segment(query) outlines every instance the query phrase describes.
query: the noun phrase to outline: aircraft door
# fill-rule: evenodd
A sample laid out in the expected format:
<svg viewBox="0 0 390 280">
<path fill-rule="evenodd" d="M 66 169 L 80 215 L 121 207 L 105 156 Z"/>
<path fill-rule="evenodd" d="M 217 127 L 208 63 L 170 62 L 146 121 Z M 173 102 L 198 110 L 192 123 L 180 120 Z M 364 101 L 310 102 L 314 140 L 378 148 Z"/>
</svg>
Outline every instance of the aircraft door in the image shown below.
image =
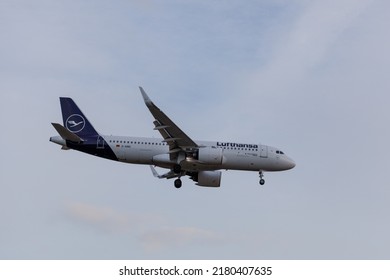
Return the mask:
<svg viewBox="0 0 390 280">
<path fill-rule="evenodd" d="M 99 135 L 97 139 L 97 149 L 104 149 L 105 141 L 106 140 L 102 139 L 104 138 Z"/>
<path fill-rule="evenodd" d="M 265 158 L 269 157 L 268 156 L 268 146 L 264 145 L 260 145 L 260 157 Z"/>
</svg>

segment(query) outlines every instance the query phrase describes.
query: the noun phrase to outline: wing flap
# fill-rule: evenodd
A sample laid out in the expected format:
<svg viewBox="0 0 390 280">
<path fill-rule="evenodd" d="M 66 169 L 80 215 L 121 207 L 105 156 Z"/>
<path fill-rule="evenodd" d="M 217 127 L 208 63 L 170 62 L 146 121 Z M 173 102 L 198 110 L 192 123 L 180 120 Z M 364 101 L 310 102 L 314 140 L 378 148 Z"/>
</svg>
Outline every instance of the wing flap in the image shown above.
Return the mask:
<svg viewBox="0 0 390 280">
<path fill-rule="evenodd" d="M 162 126 L 157 126 L 153 129 L 156 130 L 163 130 L 167 128 L 169 128 L 169 126 L 165 125 L 160 125 Z"/>
</svg>

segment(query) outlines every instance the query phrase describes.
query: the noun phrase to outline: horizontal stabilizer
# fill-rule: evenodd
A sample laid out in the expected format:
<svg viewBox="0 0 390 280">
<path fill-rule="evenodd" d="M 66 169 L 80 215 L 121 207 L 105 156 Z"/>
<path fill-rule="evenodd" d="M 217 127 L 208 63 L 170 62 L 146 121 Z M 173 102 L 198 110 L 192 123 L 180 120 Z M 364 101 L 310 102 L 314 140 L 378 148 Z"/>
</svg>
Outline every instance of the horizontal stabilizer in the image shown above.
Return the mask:
<svg viewBox="0 0 390 280">
<path fill-rule="evenodd" d="M 75 134 L 71 132 L 67 129 L 61 125 L 57 123 L 52 123 L 53 126 L 59 134 L 64 140 L 66 140 L 78 143 L 83 142 L 83 141 L 80 137 Z"/>
</svg>

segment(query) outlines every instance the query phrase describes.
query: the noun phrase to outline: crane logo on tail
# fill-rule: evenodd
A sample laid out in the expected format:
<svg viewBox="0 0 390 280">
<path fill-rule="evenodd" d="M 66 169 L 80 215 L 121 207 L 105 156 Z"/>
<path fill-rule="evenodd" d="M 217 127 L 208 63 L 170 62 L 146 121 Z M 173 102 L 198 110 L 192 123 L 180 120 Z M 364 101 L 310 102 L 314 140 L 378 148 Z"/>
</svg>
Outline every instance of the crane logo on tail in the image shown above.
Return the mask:
<svg viewBox="0 0 390 280">
<path fill-rule="evenodd" d="M 77 114 L 72 114 L 74 115 L 69 116 L 67 120 L 66 121 L 66 128 L 70 131 L 74 133 L 77 133 L 83 130 L 85 126 L 85 120 L 81 115 Z"/>
</svg>

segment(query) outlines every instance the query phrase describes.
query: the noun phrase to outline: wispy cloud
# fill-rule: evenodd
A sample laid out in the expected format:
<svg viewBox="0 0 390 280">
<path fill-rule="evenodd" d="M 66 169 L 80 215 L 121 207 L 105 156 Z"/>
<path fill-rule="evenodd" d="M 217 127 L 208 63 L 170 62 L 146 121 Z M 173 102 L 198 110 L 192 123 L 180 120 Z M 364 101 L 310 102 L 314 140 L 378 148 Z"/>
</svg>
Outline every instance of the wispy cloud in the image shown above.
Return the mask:
<svg viewBox="0 0 390 280">
<path fill-rule="evenodd" d="M 252 75 L 249 85 L 253 88 L 260 90 L 265 94 L 268 92 L 276 92 L 281 89 L 286 89 L 296 82 L 302 79 L 312 70 L 324 61 L 327 56 L 329 50 L 344 32 L 350 28 L 371 3 L 371 0 L 344 0 L 336 2 L 318 1 L 306 1 L 296 19 L 289 28 L 285 28 L 284 32 L 276 34 L 279 38 L 276 45 L 272 47 L 273 51 L 270 55 L 267 63 L 260 66 Z M 251 95 L 258 94 L 257 91 L 251 91 Z M 259 51 L 264 47 L 259 46 Z M 283 90 L 284 94 L 289 91 Z"/>
<path fill-rule="evenodd" d="M 164 218 L 159 215 L 135 214 L 123 213 L 108 207 L 103 207 L 81 202 L 75 202 L 66 205 L 66 211 L 70 218 L 78 224 L 92 228 L 97 231 L 104 234 L 108 233 L 113 234 L 126 235 L 130 238 L 135 238 L 140 240 L 140 244 L 145 252 L 155 252 L 178 247 L 194 245 L 205 245 L 218 244 L 222 241 L 218 234 L 212 231 L 206 229 L 198 228 L 194 226 L 183 227 L 179 226 L 168 226 L 169 222 Z"/>
<path fill-rule="evenodd" d="M 235 86 L 240 94 L 230 96 L 220 103 L 220 114 L 230 110 L 236 114 L 226 115 L 226 122 L 230 123 L 220 134 L 229 134 L 236 138 L 241 137 L 238 129 L 232 132 L 230 127 L 241 127 L 242 122 L 248 119 L 272 119 L 273 121 L 266 121 L 257 127 L 264 130 L 266 125 L 285 124 L 285 116 L 280 120 L 281 115 L 278 111 L 296 102 L 301 102 L 297 105 L 301 108 L 308 98 L 312 98 L 317 92 L 302 92 L 302 87 L 315 78 L 316 73 L 320 73 L 323 68 L 333 61 L 335 48 L 345 34 L 359 24 L 362 17 L 373 2 L 372 0 L 344 0 L 336 2 L 320 1 L 293 1 L 298 8 L 292 10 L 288 18 L 279 18 L 280 22 L 272 29 L 265 31 L 270 39 L 257 45 L 258 57 L 254 57 L 257 63 L 252 63 L 253 67 L 237 77 Z M 238 100 L 252 100 L 243 108 L 236 107 Z M 252 29 L 254 36 L 263 36 L 264 29 Z M 254 138 L 258 135 L 256 126 L 253 130 Z M 266 50 L 268 55 L 264 58 L 261 54 Z M 249 133 L 246 128 L 246 137 L 251 137 Z M 264 133 L 264 137 L 270 133 Z"/>
<path fill-rule="evenodd" d="M 83 202 L 74 202 L 68 204 L 66 207 L 66 212 L 72 220 L 93 228 L 100 231 L 121 234 L 136 233 L 143 229 L 147 223 L 161 224 L 162 219 L 159 215 L 155 215 L 132 213 L 124 213 L 109 207 L 98 206 Z"/>
<path fill-rule="evenodd" d="M 212 231 L 202 229 L 194 227 L 173 227 L 171 228 L 164 228 L 143 233 L 140 238 L 141 243 L 144 249 L 149 252 L 153 252 L 162 250 L 170 248 L 176 249 L 177 247 L 190 246 L 208 246 L 213 245 L 220 244 L 222 240 L 219 235 Z"/>
</svg>

